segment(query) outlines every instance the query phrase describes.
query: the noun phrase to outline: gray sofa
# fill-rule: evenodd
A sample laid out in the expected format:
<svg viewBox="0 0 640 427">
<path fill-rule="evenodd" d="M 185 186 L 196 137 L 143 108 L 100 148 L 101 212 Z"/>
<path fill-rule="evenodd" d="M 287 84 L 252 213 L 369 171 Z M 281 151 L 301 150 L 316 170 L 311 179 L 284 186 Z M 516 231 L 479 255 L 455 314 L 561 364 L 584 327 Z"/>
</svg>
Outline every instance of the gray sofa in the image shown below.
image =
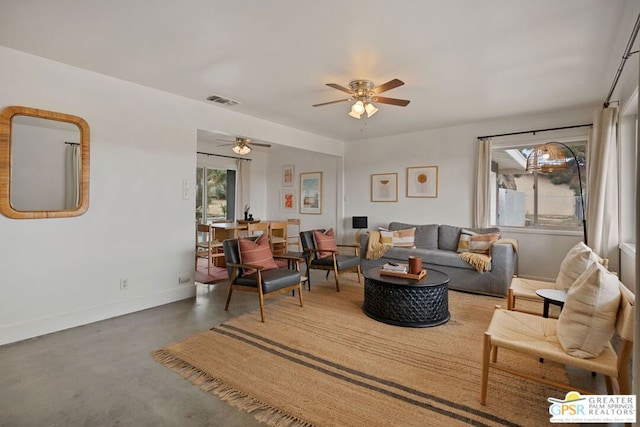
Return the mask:
<svg viewBox="0 0 640 427">
<path fill-rule="evenodd" d="M 422 225 L 417 225 L 395 222 L 390 222 L 388 229 L 392 231 L 416 227 L 415 242 L 416 248 L 409 248 L 393 247 L 387 250 L 381 258 L 372 260 L 366 259 L 369 235 L 364 233 L 361 238 L 360 257 L 363 271 L 373 267 L 378 267 L 388 262 L 407 262 L 409 256 L 421 256 L 425 266 L 446 273 L 450 278 L 449 288 L 469 292 L 506 297 L 513 275 L 517 273 L 517 253 L 512 244 L 506 243 L 493 244 L 491 251 L 491 263 L 489 271 L 482 273 L 478 272 L 474 267 L 459 257 L 457 250 L 461 227 L 434 224 Z M 477 229 L 471 228 L 465 228 L 481 234 L 499 232 L 498 228 Z"/>
</svg>

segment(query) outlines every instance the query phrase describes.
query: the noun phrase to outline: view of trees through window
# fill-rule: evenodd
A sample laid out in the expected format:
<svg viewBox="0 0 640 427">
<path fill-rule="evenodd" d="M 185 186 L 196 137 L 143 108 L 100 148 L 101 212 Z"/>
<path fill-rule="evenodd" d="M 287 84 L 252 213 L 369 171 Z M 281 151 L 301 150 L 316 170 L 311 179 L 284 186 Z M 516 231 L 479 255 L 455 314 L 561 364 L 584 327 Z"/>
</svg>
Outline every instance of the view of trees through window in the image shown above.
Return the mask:
<svg viewBox="0 0 640 427">
<path fill-rule="evenodd" d="M 493 150 L 493 169 L 496 173 L 495 193 L 493 199 L 494 207 L 494 224 L 500 225 L 530 227 L 574 229 L 582 226 L 582 209 L 580 193 L 580 182 L 576 162 L 576 158 L 582 180 L 583 194 L 585 190 L 586 164 L 585 143 L 568 144 L 568 148 L 557 144 L 563 151 L 567 160 L 567 168 L 546 172 L 529 172 L 525 170 L 527 157 L 533 150 L 534 146 L 513 148 L 497 148 Z"/>
<path fill-rule="evenodd" d="M 196 203 L 196 220 L 200 223 L 208 223 L 214 220 L 227 219 L 227 170 L 223 169 L 216 169 L 204 167 L 198 167 L 196 175 L 197 184 Z M 202 202 L 206 199 L 206 203 Z"/>
</svg>

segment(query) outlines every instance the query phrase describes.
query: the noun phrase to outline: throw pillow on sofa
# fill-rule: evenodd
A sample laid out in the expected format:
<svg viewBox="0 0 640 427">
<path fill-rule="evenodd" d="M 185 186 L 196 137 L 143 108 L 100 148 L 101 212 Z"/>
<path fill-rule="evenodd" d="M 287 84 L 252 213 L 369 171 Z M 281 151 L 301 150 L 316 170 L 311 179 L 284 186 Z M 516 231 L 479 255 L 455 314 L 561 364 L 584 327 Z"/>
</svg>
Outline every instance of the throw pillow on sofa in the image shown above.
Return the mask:
<svg viewBox="0 0 640 427">
<path fill-rule="evenodd" d="M 469 252 L 470 250 L 470 242 L 472 236 L 476 235 L 476 233 L 470 230 L 466 229 L 461 229 L 460 234 L 457 250 L 458 253 Z"/>
<path fill-rule="evenodd" d="M 603 259 L 598 256 L 592 249 L 583 242 L 578 242 L 567 254 L 561 264 L 559 273 L 556 279 L 556 288 L 564 290 L 568 290 L 581 274 L 593 263 L 602 263 Z"/>
<path fill-rule="evenodd" d="M 379 229 L 380 235 L 380 242 L 384 245 L 395 247 L 415 248 L 415 233 L 416 227 L 412 228 L 392 231 L 385 229 L 381 228 Z"/>
<path fill-rule="evenodd" d="M 331 228 L 324 232 L 317 230 L 313 231 L 316 247 L 320 252 L 318 257 L 321 258 L 331 257 L 333 252 L 329 251 L 337 251 L 337 244 L 335 238 L 334 232 L 332 228 Z"/>
<path fill-rule="evenodd" d="M 266 234 L 262 234 L 254 241 L 246 238 L 240 237 L 238 241 L 241 264 L 250 264 L 262 266 L 265 270 L 278 268 L 278 266 L 273 258 L 273 255 L 270 248 L 268 237 Z M 254 274 L 257 271 L 254 269 L 245 269 L 244 275 Z"/>
<path fill-rule="evenodd" d="M 498 240 L 500 236 L 498 233 L 490 233 L 486 234 L 475 234 L 470 237 L 469 246 L 469 251 L 475 253 L 479 253 L 488 255 L 491 251 L 492 246 L 494 242 Z"/>
<path fill-rule="evenodd" d="M 620 291 L 617 276 L 595 261 L 579 277 L 567 292 L 566 300 L 557 322 L 557 334 L 560 344 L 567 353 L 575 357 L 584 358 L 597 357 L 608 344 L 615 331 L 615 324 L 620 301 Z"/>
</svg>

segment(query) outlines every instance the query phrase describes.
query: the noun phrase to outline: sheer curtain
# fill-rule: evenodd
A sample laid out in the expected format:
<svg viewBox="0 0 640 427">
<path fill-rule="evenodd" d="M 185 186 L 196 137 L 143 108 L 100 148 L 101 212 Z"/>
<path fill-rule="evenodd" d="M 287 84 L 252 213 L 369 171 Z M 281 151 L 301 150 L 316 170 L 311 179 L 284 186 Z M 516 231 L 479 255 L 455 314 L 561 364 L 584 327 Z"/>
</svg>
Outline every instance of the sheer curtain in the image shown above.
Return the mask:
<svg viewBox="0 0 640 427">
<path fill-rule="evenodd" d="M 619 235 L 618 230 L 618 176 L 617 159 L 618 143 L 617 139 L 618 107 L 609 107 L 594 112 L 594 123 L 588 146 L 589 154 L 586 213 L 588 242 L 590 247 L 603 258 L 609 258 L 610 268 L 617 271 Z"/>
<path fill-rule="evenodd" d="M 79 181 L 81 172 L 80 151 L 80 146 L 77 144 L 71 144 L 66 147 L 65 160 L 65 201 L 64 205 L 66 210 L 74 209 L 78 207 L 80 200 Z"/>
<path fill-rule="evenodd" d="M 474 227 L 488 228 L 490 221 L 490 182 L 491 160 L 491 139 L 483 139 L 478 142 L 478 156 L 475 194 Z"/>
<path fill-rule="evenodd" d="M 239 159 L 237 161 L 237 180 L 236 185 L 237 189 L 236 208 L 236 219 L 243 219 L 245 206 L 250 206 L 250 161 Z"/>
</svg>

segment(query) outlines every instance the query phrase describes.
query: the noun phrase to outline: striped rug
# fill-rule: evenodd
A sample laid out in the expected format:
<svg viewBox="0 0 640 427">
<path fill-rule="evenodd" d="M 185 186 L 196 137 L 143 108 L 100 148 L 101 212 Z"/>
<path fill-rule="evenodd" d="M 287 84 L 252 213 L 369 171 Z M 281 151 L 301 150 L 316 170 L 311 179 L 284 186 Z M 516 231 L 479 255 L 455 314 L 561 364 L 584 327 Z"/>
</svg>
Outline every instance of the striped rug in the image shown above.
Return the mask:
<svg viewBox="0 0 640 427">
<path fill-rule="evenodd" d="M 332 426 L 547 425 L 549 420 L 547 397 L 562 397 L 565 393 L 498 372 L 491 372 L 487 406 L 479 405 L 481 351 L 483 334 L 496 304 L 506 305 L 506 300 L 449 291 L 450 322 L 431 328 L 405 328 L 384 324 L 369 318 L 362 313 L 363 289 L 350 275 L 343 275 L 339 294 L 332 281 L 317 285 L 304 294 L 304 308 L 290 295 L 268 301 L 266 308 L 266 322 L 261 324 L 258 312 L 251 312 L 152 353 L 155 359 L 205 391 L 213 393 L 235 407 L 253 413 L 258 420 L 274 426 Z M 499 360 L 557 379 L 566 376 L 561 365 L 510 354 L 504 350 Z"/>
</svg>

